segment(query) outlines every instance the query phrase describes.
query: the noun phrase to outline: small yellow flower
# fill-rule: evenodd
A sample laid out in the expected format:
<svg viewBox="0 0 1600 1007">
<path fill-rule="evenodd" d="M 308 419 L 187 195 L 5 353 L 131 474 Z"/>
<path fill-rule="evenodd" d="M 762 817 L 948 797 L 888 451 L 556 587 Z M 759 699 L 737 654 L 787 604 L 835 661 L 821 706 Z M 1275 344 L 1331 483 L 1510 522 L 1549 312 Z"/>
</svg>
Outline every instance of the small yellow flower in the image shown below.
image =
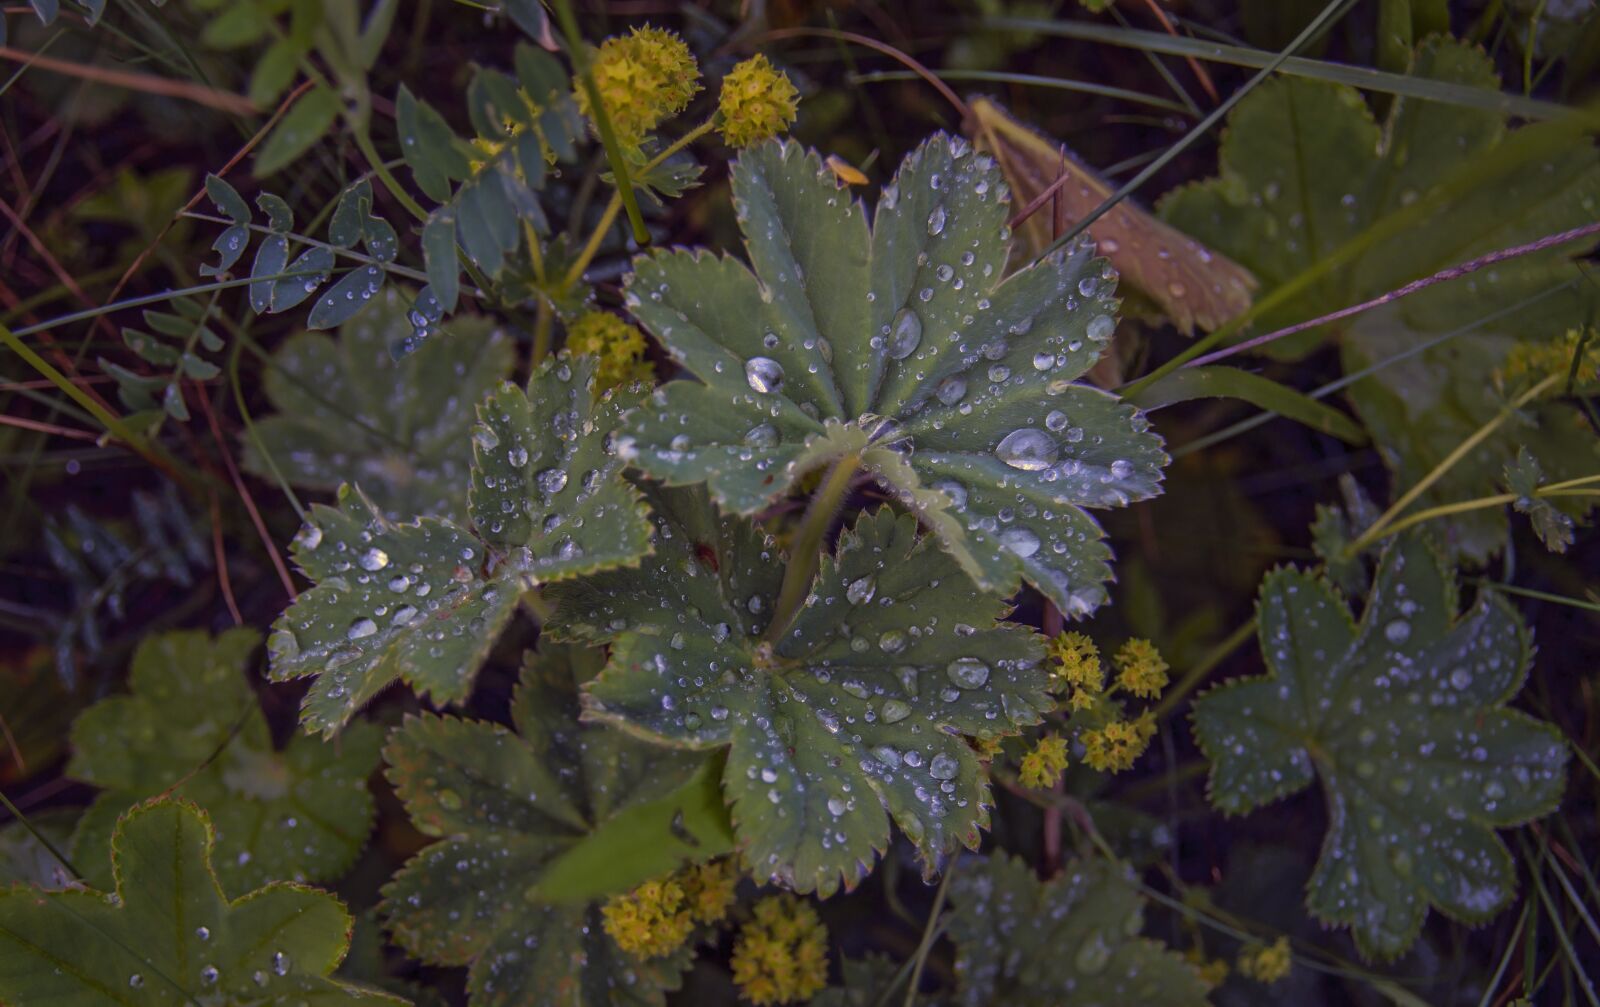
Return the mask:
<svg viewBox="0 0 1600 1007">
<path fill-rule="evenodd" d="M 1135 696 L 1143 698 L 1155 698 L 1168 682 L 1168 666 L 1152 643 L 1147 640 L 1134 638 L 1127 641 L 1114 657 L 1114 663 L 1118 670 L 1117 684 Z"/>
<path fill-rule="evenodd" d="M 1147 747 L 1155 732 L 1154 716 L 1147 712 L 1134 721 L 1114 720 L 1097 729 L 1086 730 L 1081 737 L 1085 747 L 1084 761 L 1097 771 L 1123 772 L 1130 768 Z"/>
<path fill-rule="evenodd" d="M 727 143 L 737 149 L 780 135 L 796 119 L 799 93 L 786 75 L 772 66 L 765 55 L 758 54 L 734 66 L 724 78 L 719 98 L 720 128 Z"/>
<path fill-rule="evenodd" d="M 808 1000 L 827 985 L 827 932 L 811 905 L 791 895 L 778 895 L 762 899 L 753 907 L 753 919 L 742 928 L 735 943 L 731 962 L 733 978 L 743 998 L 759 1006 Z"/>
<path fill-rule="evenodd" d="M 1225 980 L 1230 971 L 1228 963 L 1222 959 L 1207 959 L 1199 946 L 1188 948 L 1184 953 L 1184 958 L 1193 965 L 1200 979 L 1208 989 L 1215 989 Z"/>
<path fill-rule="evenodd" d="M 1571 329 L 1560 339 L 1539 339 L 1518 341 L 1512 348 L 1495 374 L 1503 386 L 1511 387 L 1535 383 L 1553 374 L 1565 377 L 1573 372 L 1573 362 L 1579 355 L 1579 342 L 1583 341 L 1583 348 L 1574 377 L 1574 385 L 1588 385 L 1600 380 L 1600 333 Z"/>
<path fill-rule="evenodd" d="M 637 147 L 647 133 L 669 117 L 682 111 L 700 88 L 698 64 L 685 43 L 671 32 L 647 26 L 635 29 L 628 35 L 609 38 L 599 48 L 591 67 L 597 89 L 619 143 Z M 577 80 L 573 82 L 581 113 L 592 118 L 587 91 Z"/>
<path fill-rule="evenodd" d="M 1292 966 L 1290 947 L 1287 937 L 1279 937 L 1271 945 L 1251 944 L 1240 951 L 1237 962 L 1238 971 L 1242 976 L 1267 984 L 1275 983 L 1289 974 Z"/>
<path fill-rule="evenodd" d="M 1069 632 L 1058 635 L 1048 643 L 1048 655 L 1059 665 L 1055 675 L 1061 684 L 1075 687 L 1074 700 L 1074 709 L 1086 708 L 1077 705 L 1077 694 L 1081 692 L 1087 696 L 1097 695 L 1104 690 L 1104 676 L 1097 648 L 1087 635 L 1077 632 Z"/>
<path fill-rule="evenodd" d="M 1068 701 L 1068 708 L 1074 712 L 1079 712 L 1093 708 L 1096 704 L 1097 696 L 1086 689 L 1080 687 L 1074 689 L 1072 694 Z"/>
<path fill-rule="evenodd" d="M 738 875 L 732 860 L 723 860 L 716 863 L 690 866 L 677 875 L 684 889 L 686 909 L 696 923 L 709 924 L 721 921 L 734 901 Z"/>
<path fill-rule="evenodd" d="M 992 761 L 994 757 L 1002 752 L 1003 744 L 1003 739 L 997 736 L 985 738 L 981 737 L 973 739 L 973 746 L 980 760 L 986 762 Z"/>
<path fill-rule="evenodd" d="M 1019 777 L 1024 786 L 1036 789 L 1048 789 L 1054 786 L 1068 765 L 1067 744 L 1065 740 L 1052 733 L 1041 738 L 1035 747 L 1022 757 Z"/>
<path fill-rule="evenodd" d="M 646 342 L 642 332 L 616 315 L 602 311 L 587 311 L 570 324 L 566 347 L 571 353 L 595 355 L 599 362 L 596 372 L 597 391 L 603 391 L 648 379 L 654 374 L 644 357 Z"/>
<path fill-rule="evenodd" d="M 671 953 L 684 943 L 693 931 L 694 923 L 690 909 L 686 905 L 683 887 L 672 878 L 647 881 L 629 894 L 611 897 L 602 910 L 604 928 L 621 949 L 639 958 L 653 958 Z"/>
</svg>

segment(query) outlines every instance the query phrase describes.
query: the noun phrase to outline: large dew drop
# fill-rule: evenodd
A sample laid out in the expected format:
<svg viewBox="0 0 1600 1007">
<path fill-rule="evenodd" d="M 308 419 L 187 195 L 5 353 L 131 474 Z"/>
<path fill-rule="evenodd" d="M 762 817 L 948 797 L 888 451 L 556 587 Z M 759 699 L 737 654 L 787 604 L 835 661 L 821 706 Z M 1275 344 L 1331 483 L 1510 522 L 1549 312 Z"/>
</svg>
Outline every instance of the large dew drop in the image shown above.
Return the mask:
<svg viewBox="0 0 1600 1007">
<path fill-rule="evenodd" d="M 757 356 L 750 359 L 744 367 L 749 386 L 755 391 L 765 394 L 776 393 L 782 385 L 784 378 L 784 369 L 778 362 L 770 358 Z"/>
<path fill-rule="evenodd" d="M 977 658 L 963 657 L 950 662 L 947 666 L 947 675 L 954 684 L 964 689 L 973 689 L 981 687 L 987 682 L 990 672 L 989 666 Z"/>
<path fill-rule="evenodd" d="M 1047 433 L 1034 428 L 1020 428 L 1013 431 L 1000 441 L 994 452 L 999 459 L 1011 467 L 1025 471 L 1039 471 L 1047 468 L 1057 460 L 1058 450 L 1056 443 Z"/>
<path fill-rule="evenodd" d="M 901 360 L 911 355 L 921 342 L 923 329 L 920 317 L 915 311 L 909 308 L 902 308 L 895 317 L 888 345 L 888 353 L 891 358 Z"/>
</svg>

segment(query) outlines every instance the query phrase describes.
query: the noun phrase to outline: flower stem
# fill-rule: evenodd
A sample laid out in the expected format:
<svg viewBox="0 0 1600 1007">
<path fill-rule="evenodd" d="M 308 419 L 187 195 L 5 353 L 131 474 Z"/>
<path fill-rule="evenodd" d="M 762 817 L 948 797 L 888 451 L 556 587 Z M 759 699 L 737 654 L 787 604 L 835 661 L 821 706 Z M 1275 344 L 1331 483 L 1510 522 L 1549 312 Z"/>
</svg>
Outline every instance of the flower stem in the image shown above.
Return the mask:
<svg viewBox="0 0 1600 1007">
<path fill-rule="evenodd" d="M 1550 375 L 1525 391 L 1454 449 L 1375 521 L 1366 531 L 1347 547 L 1346 555 L 1355 555 L 1372 543 L 1385 535 L 1385 530 L 1400 513 L 1443 476 L 1457 463 L 1499 428 L 1515 412 L 1563 379 L 1564 375 Z"/>
<path fill-rule="evenodd" d="M 798 530 L 772 619 L 763 635 L 768 642 L 775 642 L 788 627 L 804 602 L 819 564 L 820 553 L 828 531 L 847 496 L 854 476 L 861 463 L 860 455 L 847 455 L 834 463 L 810 503 Z"/>
</svg>

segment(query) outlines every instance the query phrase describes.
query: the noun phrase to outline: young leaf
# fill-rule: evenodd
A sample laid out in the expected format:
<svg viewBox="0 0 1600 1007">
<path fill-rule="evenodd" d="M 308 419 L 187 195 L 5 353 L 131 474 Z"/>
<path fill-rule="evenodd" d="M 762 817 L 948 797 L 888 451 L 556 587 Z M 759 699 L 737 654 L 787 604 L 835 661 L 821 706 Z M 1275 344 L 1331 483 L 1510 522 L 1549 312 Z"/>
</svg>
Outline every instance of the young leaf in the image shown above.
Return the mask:
<svg viewBox="0 0 1600 1007">
<path fill-rule="evenodd" d="M 961 987 L 952 1004 L 979 1007 L 1001 1003 L 1018 1007 L 1089 1007 L 1102 1004 L 1138 1004 L 1142 1007 L 1201 1007 L 1207 1003 L 1206 989 L 1192 965 L 1158 941 L 1141 937 L 1144 903 L 1125 867 L 1102 859 L 1071 861 L 1060 876 L 1042 883 L 1025 860 L 999 853 L 979 863 L 968 863 L 952 878 L 950 896 L 954 908 L 948 933 L 956 948 L 955 968 Z"/>
<path fill-rule="evenodd" d="M 1600 191 L 1600 158 L 1587 138 L 1566 122 L 1547 123 L 1508 132 L 1496 111 L 1397 98 L 1382 129 L 1353 87 L 1285 77 L 1256 88 L 1232 113 L 1219 155 L 1219 177 L 1178 189 L 1160 202 L 1164 218 L 1254 270 L 1266 294 L 1321 262 L 1370 228 L 1410 213 L 1404 233 L 1377 240 L 1258 321 L 1266 332 L 1375 297 L 1465 260 L 1590 222 Z M 1490 378 L 1518 339 L 1542 342 L 1560 335 L 1586 310 L 1570 246 L 1520 258 L 1417 293 L 1329 328 L 1341 338 L 1345 368 L 1352 372 L 1415 350 L 1350 387 L 1350 399 L 1402 488 L 1416 483 L 1506 405 Z M 1529 443 L 1558 480 L 1593 471 L 1592 433 L 1557 405 L 1527 409 L 1530 425 L 1508 425 L 1456 463 L 1423 495 L 1419 504 L 1445 504 L 1492 494 L 1519 444 Z M 1492 62 L 1473 46 L 1435 36 L 1416 51 L 1412 72 L 1418 76 L 1499 90 Z M 1480 560 L 1505 541 L 1505 512 L 1486 507 L 1450 517 L 1454 546 Z M 1330 332 L 1323 329 L 1276 341 L 1268 351 L 1281 356 L 1302 356 Z M 1570 497 L 1563 507 L 1581 515 L 1588 499 Z M 1441 335 L 1470 329 L 1433 346 Z"/>
<path fill-rule="evenodd" d="M 73 838 L 71 858 L 93 887 L 110 885 L 109 843 L 119 814 L 143 799 L 169 790 L 206 808 L 215 824 L 219 858 L 215 870 L 227 891 L 242 893 L 274 879 L 332 881 L 350 866 L 364 845 L 375 813 L 365 781 L 377 764 L 380 739 L 376 728 L 358 724 L 336 746 L 300 736 L 279 753 L 244 673 L 261 640 L 252 630 L 232 630 L 214 639 L 199 632 L 171 632 L 146 638 L 134 655 L 129 695 L 106 698 L 83 712 L 73 724 L 69 776 L 106 789 L 80 818 Z"/>
<path fill-rule="evenodd" d="M 1307 892 L 1308 909 L 1327 924 L 1351 927 L 1363 954 L 1391 958 L 1405 951 L 1417 935 L 1430 904 L 1468 923 L 1485 921 L 1511 898 L 1516 870 L 1494 830 L 1533 820 L 1555 807 L 1563 788 L 1567 745 L 1556 728 L 1505 706 L 1525 679 L 1531 653 L 1528 636 L 1514 608 L 1488 591 L 1459 619 L 1454 578 L 1423 538 L 1412 534 L 1391 545 L 1382 557 L 1362 619 L 1354 624 L 1342 598 L 1322 580 L 1291 568 L 1278 569 L 1264 580 L 1258 610 L 1259 636 L 1269 675 L 1227 683 L 1196 700 L 1193 715 L 1197 738 L 1212 764 L 1209 790 L 1212 803 L 1229 814 L 1243 813 L 1303 789 L 1320 775 L 1330 810 L 1330 830 Z"/>
<path fill-rule="evenodd" d="M 356 479 L 389 516 L 464 516 L 469 477 L 468 433 L 473 423 L 472 407 L 512 372 L 511 342 L 485 319 L 463 316 L 452 321 L 447 334 L 425 341 L 415 353 L 395 362 L 389 348 L 412 331 L 403 297 L 391 289 L 379 296 L 373 308 L 343 326 L 336 341 L 322 334 L 303 333 L 292 337 L 279 349 L 264 378 L 268 398 L 279 412 L 255 422 L 255 437 L 245 437 L 245 467 L 267 478 L 273 474 L 262 452 L 268 453 L 291 484 L 332 492 L 346 479 Z"/>
<path fill-rule="evenodd" d="M 1536 490 L 1544 480 L 1541 466 L 1525 445 L 1518 452 L 1516 460 L 1505 467 L 1505 483 L 1510 492 L 1518 496 L 1512 505 L 1514 510 L 1527 515 L 1537 537 L 1551 552 L 1564 553 L 1574 540 L 1574 530 L 1572 518 L 1558 510 L 1549 500 L 1535 496 Z"/>
<path fill-rule="evenodd" d="M 302 723 L 309 731 L 336 732 L 360 706 L 399 678 L 439 702 L 461 702 L 523 589 L 635 562 L 649 549 L 649 525 L 638 493 L 620 479 L 621 464 L 609 449 L 621 409 L 613 395 L 594 402 L 593 357 L 551 359 L 532 377 L 528 394 L 508 384 L 485 400 L 472 438 L 475 448 L 469 509 L 477 535 L 450 521 L 424 518 L 408 525 L 391 522 L 358 488 L 341 487 L 338 510 L 318 505 L 295 542 L 295 560 L 316 585 L 280 617 L 269 640 L 272 676 L 279 679 L 318 676 L 302 706 Z"/>
<path fill-rule="evenodd" d="M 10 1003 L 114 1003 L 137 1007 L 221 1003 L 301 1003 L 318 1005 L 405 1004 L 400 998 L 328 978 L 347 950 L 351 918 L 337 898 L 315 889 L 289 883 L 273 883 L 228 902 L 212 868 L 213 835 L 207 814 L 182 800 L 163 799 L 135 807 L 118 822 L 111 848 L 116 886 L 113 894 L 81 889 L 47 893 L 23 887 L 0 888 L 0 999 Z"/>
<path fill-rule="evenodd" d="M 730 747 L 723 779 L 747 864 L 797 891 L 827 894 L 856 886 L 888 843 L 890 817 L 915 845 L 929 874 L 958 842 L 975 848 L 988 821 L 989 790 L 976 756 L 960 736 L 996 737 L 1037 721 L 1050 705 L 1037 637 L 1021 627 L 996 625 L 1005 607 L 992 596 L 975 596 L 954 560 L 917 535 L 916 520 L 881 509 L 844 534 L 799 615 L 775 640 L 764 640 L 785 561 L 775 545 L 742 520 L 716 516 L 702 491 L 651 488 L 647 493 L 658 524 L 656 550 L 637 570 L 621 570 L 552 588 L 547 594 L 559 604 L 552 631 L 611 644 L 611 661 L 586 693 L 586 715 L 668 743 L 693 748 Z"/>
<path fill-rule="evenodd" d="M 429 715 L 410 718 L 392 734 L 386 751 L 390 778 L 418 830 L 439 840 L 409 861 L 384 889 L 386 924 L 399 946 L 428 963 L 468 967 L 469 1002 L 475 1005 L 660 1005 L 663 990 L 676 988 L 687 953 L 641 962 L 621 952 L 605 933 L 596 900 L 554 901 L 547 895 L 551 883 L 600 882 L 619 892 L 689 861 L 708 859 L 731 849 L 731 834 L 719 798 L 707 813 L 679 813 L 680 807 L 703 807 L 703 756 L 654 748 L 613 729 L 577 727 L 577 688 L 600 662 L 598 655 L 559 648 L 529 660 L 511 706 L 515 734 L 496 724 Z M 566 877 L 576 856 L 607 868 L 586 880 Z M 586 846 L 606 844 L 589 856 Z"/>
<path fill-rule="evenodd" d="M 672 381 L 634 415 L 621 448 L 646 473 L 674 484 L 705 481 L 719 505 L 747 514 L 789 489 L 806 470 L 830 462 L 850 439 L 824 431 L 831 422 L 867 434 L 874 453 L 855 453 L 865 469 L 902 497 L 943 490 L 954 519 L 936 526 L 941 542 L 985 590 L 1007 593 L 1025 576 L 1064 611 L 1083 616 L 1104 601 L 1109 552 L 1085 507 L 1117 506 L 1158 493 L 1165 453 L 1136 409 L 1075 380 L 1095 362 L 1115 327 L 1114 272 L 1080 245 L 1006 278 L 1008 197 L 998 169 L 960 139 L 939 134 L 910 154 L 882 198 L 870 230 L 865 209 L 844 195 L 818 157 L 790 143 L 763 144 L 742 154 L 733 167 L 733 194 L 753 270 L 734 260 L 687 252 L 659 252 L 637 259 L 627 295 L 631 310 L 699 381 Z"/>
</svg>

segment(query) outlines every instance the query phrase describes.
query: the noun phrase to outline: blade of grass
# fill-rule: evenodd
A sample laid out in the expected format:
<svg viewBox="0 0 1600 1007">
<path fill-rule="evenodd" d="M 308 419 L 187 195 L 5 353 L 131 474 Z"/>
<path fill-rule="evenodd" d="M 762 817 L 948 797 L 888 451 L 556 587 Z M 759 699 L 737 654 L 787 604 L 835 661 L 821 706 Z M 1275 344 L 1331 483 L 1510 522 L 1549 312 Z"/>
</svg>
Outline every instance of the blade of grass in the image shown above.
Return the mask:
<svg viewBox="0 0 1600 1007">
<path fill-rule="evenodd" d="M 1282 65 L 1283 61 L 1319 35 L 1352 6 L 1355 0 L 1329 0 L 1320 13 L 1310 21 L 1298 35 L 1263 68 L 1170 147 L 1076 224 L 1071 230 L 1059 237 L 1039 253 L 1034 261 L 1041 260 L 1083 232 L 1097 220 L 1136 190 L 1201 137 L 1222 121 L 1233 107 Z"/>
<path fill-rule="evenodd" d="M 1288 75 L 1354 86 L 1364 90 L 1495 111 L 1532 120 L 1559 119 L 1575 111 L 1569 106 L 1481 88 L 1408 76 L 1347 64 L 1290 56 L 1273 67 Z M 1205 60 L 1256 69 L 1273 66 L 1277 58 L 1267 51 L 1200 40 L 1139 29 L 1117 27 L 1078 20 L 1058 20 L 995 16 L 978 19 L 979 27 L 1007 31 L 1028 31 L 1183 57 L 1191 56 Z M 1600 114 L 1586 111 L 1585 116 L 1591 126 L 1600 126 Z"/>
<path fill-rule="evenodd" d="M 944 81 L 967 81 L 1014 84 L 1089 94 L 1137 103 L 1181 114 L 1187 114 L 1188 110 L 1177 102 L 1138 91 L 1087 81 L 1011 72 L 955 69 L 941 71 L 938 76 Z M 878 71 L 849 74 L 847 78 L 851 84 L 923 79 L 913 71 Z"/>
<path fill-rule="evenodd" d="M 571 0 L 554 0 L 555 13 L 567 43 L 568 52 L 588 100 L 592 116 L 604 148 L 636 241 L 641 247 L 649 244 L 649 236 L 632 185 L 626 162 L 610 122 L 608 114 L 594 79 L 588 55 L 572 7 Z"/>
</svg>

